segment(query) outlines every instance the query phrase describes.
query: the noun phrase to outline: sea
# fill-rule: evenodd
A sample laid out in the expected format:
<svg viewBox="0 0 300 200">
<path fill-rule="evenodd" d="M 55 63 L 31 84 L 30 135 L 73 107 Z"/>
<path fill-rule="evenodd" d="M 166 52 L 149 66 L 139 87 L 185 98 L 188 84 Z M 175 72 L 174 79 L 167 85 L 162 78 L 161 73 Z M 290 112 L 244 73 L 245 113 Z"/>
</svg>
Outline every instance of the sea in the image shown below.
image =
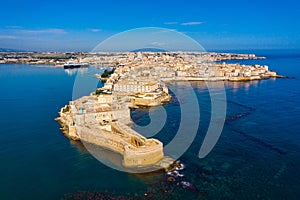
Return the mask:
<svg viewBox="0 0 300 200">
<path fill-rule="evenodd" d="M 71 100 L 74 82 L 79 72 L 71 72 L 45 65 L 5 64 L 0 65 L 0 162 L 0 199 L 52 199 L 241 199 L 300 199 L 300 50 L 248 50 L 235 53 L 254 53 L 268 58 L 263 60 L 241 60 L 229 61 L 235 63 L 268 65 L 270 69 L 288 78 L 281 78 L 247 82 L 224 82 L 224 89 L 226 93 L 226 119 L 221 134 L 214 148 L 202 159 L 198 155 L 211 120 L 211 95 L 205 82 L 189 82 L 196 96 L 199 107 L 199 119 L 189 118 L 190 122 L 199 125 L 196 134 L 189 146 L 178 159 L 186 166 L 181 172 L 185 177 L 172 179 L 163 171 L 147 173 L 129 173 L 117 170 L 106 165 L 97 159 L 79 142 L 71 141 L 62 134 L 59 124 L 54 120 L 58 115 L 58 111 Z M 178 131 L 181 121 L 181 102 L 176 99 L 175 92 L 171 92 L 174 99 L 163 106 L 167 117 L 164 126 L 153 136 L 167 145 Z M 131 117 L 134 123 L 133 128 L 151 123 L 151 113 L 154 109 L 140 108 L 131 110 Z M 182 181 L 189 183 L 189 187 L 183 186 Z M 187 128 L 185 134 L 188 139 L 190 133 Z M 176 87 L 186 88 L 185 84 L 180 84 Z"/>
</svg>

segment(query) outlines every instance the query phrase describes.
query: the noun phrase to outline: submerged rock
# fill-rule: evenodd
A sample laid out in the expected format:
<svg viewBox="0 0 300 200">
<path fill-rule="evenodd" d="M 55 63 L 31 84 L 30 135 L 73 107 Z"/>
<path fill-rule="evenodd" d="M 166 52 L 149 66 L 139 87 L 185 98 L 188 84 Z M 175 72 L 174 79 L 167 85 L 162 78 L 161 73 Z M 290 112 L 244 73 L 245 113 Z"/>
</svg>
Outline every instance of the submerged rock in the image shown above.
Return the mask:
<svg viewBox="0 0 300 200">
<path fill-rule="evenodd" d="M 192 183 L 185 181 L 181 181 L 180 184 L 184 189 L 196 190 L 196 188 Z"/>
<path fill-rule="evenodd" d="M 173 177 L 168 177 L 167 180 L 169 182 L 176 182 L 176 179 Z"/>
<path fill-rule="evenodd" d="M 184 177 L 184 175 L 179 173 L 179 172 L 175 170 L 171 172 L 166 173 L 168 174 L 167 175 L 174 177 Z"/>
</svg>

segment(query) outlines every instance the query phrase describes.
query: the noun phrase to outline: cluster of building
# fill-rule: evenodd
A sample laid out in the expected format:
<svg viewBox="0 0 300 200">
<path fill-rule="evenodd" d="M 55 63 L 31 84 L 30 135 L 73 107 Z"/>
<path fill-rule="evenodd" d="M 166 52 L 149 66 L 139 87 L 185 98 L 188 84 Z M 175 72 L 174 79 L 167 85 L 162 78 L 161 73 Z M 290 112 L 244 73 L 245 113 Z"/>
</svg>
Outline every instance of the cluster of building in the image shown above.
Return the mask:
<svg viewBox="0 0 300 200">
<path fill-rule="evenodd" d="M 85 55 L 84 53 L 79 53 L 71 52 L 67 53 L 57 52 L 0 52 L 0 64 L 33 64 L 31 65 L 38 64 L 45 64 L 62 66 L 64 63 L 71 59 L 76 59 L 82 57 L 86 56 Z"/>
<path fill-rule="evenodd" d="M 187 80 L 195 80 L 216 81 L 220 80 L 237 81 L 258 80 L 273 77 L 277 77 L 277 73 L 269 70 L 268 66 L 254 65 L 229 64 L 224 62 L 220 62 L 220 60 L 227 59 L 240 59 L 263 58 L 250 54 L 229 54 L 190 52 L 175 52 L 177 53 L 161 52 L 156 53 L 150 52 L 140 53 L 142 52 L 132 53 L 133 52 L 125 54 L 123 53 L 116 53 L 119 59 L 117 63 L 115 60 L 112 61 L 116 63 L 114 73 L 108 78 L 102 90 L 108 92 L 123 93 L 127 95 L 138 94 L 139 97 L 141 92 L 145 98 L 152 95 L 145 95 L 148 93 L 154 93 L 159 94 L 153 96 L 160 96 L 160 92 L 169 93 L 164 83 L 168 81 Z M 87 63 L 89 58 L 85 58 Z"/>
<path fill-rule="evenodd" d="M 62 64 L 68 61 L 76 60 L 80 58 L 83 62 L 87 62 L 93 65 L 114 64 L 123 63 L 139 63 L 141 60 L 148 63 L 153 61 L 158 62 L 178 61 L 187 60 L 195 58 L 210 61 L 232 60 L 249 59 L 262 59 L 265 57 L 259 57 L 253 54 L 238 54 L 224 53 L 202 52 L 157 52 L 159 53 L 151 52 L 147 52 L 143 53 L 139 52 L 64 52 L 0 52 L 0 63 L 5 63 L 18 64 L 22 63 L 29 64 L 52 64 L 57 65 Z"/>
<path fill-rule="evenodd" d="M 221 63 L 222 61 L 229 60 L 254 59 L 262 59 L 265 57 L 259 57 L 253 54 L 236 54 L 224 53 L 202 52 L 91 52 L 87 53 L 79 52 L 69 52 L 65 53 L 55 52 L 0 52 L 0 64 L 49 64 L 58 67 L 69 61 L 82 61 L 94 66 L 103 67 L 109 66 L 118 68 L 118 72 L 117 74 L 121 76 L 129 71 L 138 67 L 161 67 L 153 73 L 159 73 L 160 78 L 175 79 L 196 80 L 220 80 L 239 81 L 259 79 L 277 76 L 276 72 L 269 71 L 267 66 L 254 65 L 250 66 L 246 65 Z M 155 74 L 152 75 L 154 78 Z"/>
</svg>

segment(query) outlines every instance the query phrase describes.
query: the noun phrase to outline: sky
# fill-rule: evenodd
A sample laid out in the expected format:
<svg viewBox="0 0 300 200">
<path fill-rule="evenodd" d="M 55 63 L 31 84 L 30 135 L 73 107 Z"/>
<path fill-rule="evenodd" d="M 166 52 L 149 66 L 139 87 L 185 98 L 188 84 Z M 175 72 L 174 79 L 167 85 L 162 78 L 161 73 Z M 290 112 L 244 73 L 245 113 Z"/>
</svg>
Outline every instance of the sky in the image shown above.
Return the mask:
<svg viewBox="0 0 300 200">
<path fill-rule="evenodd" d="M 90 51 L 101 42 L 113 35 L 132 29 L 146 27 L 159 27 L 174 30 L 187 35 L 199 43 L 207 50 L 238 49 L 300 49 L 300 4 L 299 0 L 271 1 L 254 0 L 250 1 L 220 0 L 209 1 L 195 0 L 175 0 L 171 1 L 157 0 L 148 1 L 142 0 L 124 0 L 120 1 L 114 0 L 90 0 L 72 1 L 54 0 L 32 1 L 11 0 L 0 2 L 0 48 L 4 48 L 37 51 Z"/>
</svg>

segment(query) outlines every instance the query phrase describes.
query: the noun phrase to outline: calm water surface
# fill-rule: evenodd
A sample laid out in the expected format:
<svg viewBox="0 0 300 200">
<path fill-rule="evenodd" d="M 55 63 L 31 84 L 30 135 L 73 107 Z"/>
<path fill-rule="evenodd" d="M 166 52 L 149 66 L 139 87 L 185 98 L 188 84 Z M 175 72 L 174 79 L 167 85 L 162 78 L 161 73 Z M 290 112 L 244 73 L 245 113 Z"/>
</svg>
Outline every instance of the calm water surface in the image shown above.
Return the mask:
<svg viewBox="0 0 300 200">
<path fill-rule="evenodd" d="M 269 65 L 270 69 L 275 70 L 280 74 L 295 77 L 287 79 L 274 79 L 241 83 L 225 83 L 227 99 L 227 116 L 230 120 L 226 121 L 221 137 L 214 149 L 206 158 L 199 159 L 197 155 L 208 127 L 210 116 L 210 99 L 206 86 L 201 82 L 191 82 L 197 96 L 201 110 L 201 118 L 198 133 L 194 141 L 186 153 L 180 158 L 186 165 L 184 180 L 193 183 L 197 189 L 196 191 L 188 190 L 167 181 L 164 173 L 138 174 L 130 174 L 117 171 L 106 166 L 89 154 L 81 144 L 70 141 L 61 134 L 59 126 L 54 120 L 57 115 L 58 110 L 72 99 L 72 88 L 76 74 L 69 75 L 62 69 L 49 68 L 45 66 L 15 65 L 0 65 L 0 104 L 1 108 L 0 123 L 0 157 L 1 161 L 0 170 L 0 199 L 70 199 L 84 196 L 105 194 L 110 195 L 143 198 L 145 193 L 156 199 L 267 199 L 300 199 L 300 193 L 300 93 L 300 53 L 294 52 L 264 51 L 259 54 L 268 56 L 268 60 L 246 61 L 238 61 L 247 64 L 257 63 Z M 177 132 L 180 121 L 180 105 L 175 100 L 164 106 L 168 115 L 168 122 L 165 126 L 155 137 L 167 143 L 173 138 L 172 134 Z M 138 125 L 146 125 L 149 121 L 148 109 L 132 110 L 132 118 Z M 233 118 L 241 114 L 241 118 Z M 184 85 L 177 85 L 184 88 Z"/>
</svg>

